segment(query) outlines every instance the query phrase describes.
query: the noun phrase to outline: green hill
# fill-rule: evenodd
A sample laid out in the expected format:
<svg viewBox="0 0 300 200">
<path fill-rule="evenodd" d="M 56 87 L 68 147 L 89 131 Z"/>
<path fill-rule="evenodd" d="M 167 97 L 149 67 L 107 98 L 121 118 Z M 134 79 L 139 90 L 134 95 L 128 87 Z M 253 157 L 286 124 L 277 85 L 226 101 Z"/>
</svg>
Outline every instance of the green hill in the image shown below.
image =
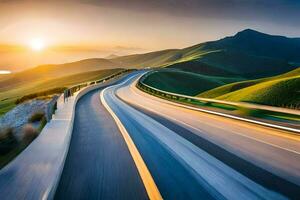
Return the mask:
<svg viewBox="0 0 300 200">
<path fill-rule="evenodd" d="M 108 60 L 104 59 L 100 59 L 88 59 L 75 62 L 62 64 L 52 65 L 43 65 L 39 66 L 20 72 L 11 74 L 4 79 L 0 79 L 0 92 L 16 88 L 17 87 L 21 87 L 25 84 L 31 84 L 34 82 L 38 82 L 42 80 L 49 80 L 55 78 L 76 74 L 84 72 L 99 70 L 116 68 L 120 67 L 118 65 Z"/>
<path fill-rule="evenodd" d="M 181 58 L 180 51 L 179 49 L 171 49 L 169 50 L 165 50 L 153 52 L 142 54 L 137 54 L 125 56 L 118 57 L 110 60 L 113 61 L 111 62 L 117 63 L 121 66 L 130 67 L 140 68 L 147 67 L 159 67 L 168 63 L 178 62 Z"/>
<path fill-rule="evenodd" d="M 225 38 L 214 42 L 210 42 L 206 44 L 206 48 L 213 49 L 226 49 L 232 51 L 241 51 L 249 55 L 253 55 L 268 58 L 275 58 L 287 61 L 293 63 L 300 63 L 300 54 L 299 50 L 300 46 L 300 38 L 289 38 L 282 36 L 276 36 L 258 32 L 250 29 L 246 29 L 246 30 L 239 32 L 234 36 Z"/>
<path fill-rule="evenodd" d="M 33 89 L 43 87 L 43 83 L 51 84 L 56 79 L 62 78 L 58 85 L 65 81 L 64 77 L 86 72 L 107 69 L 120 68 L 136 68 L 153 67 L 173 69 L 176 71 L 157 73 L 158 78 L 152 77 L 150 81 L 152 83 L 174 92 L 178 91 L 184 94 L 194 95 L 213 88 L 237 81 L 240 81 L 268 77 L 278 75 L 293 70 L 300 62 L 300 38 L 289 38 L 281 36 L 274 36 L 247 29 L 238 33 L 233 36 L 224 38 L 220 40 L 203 43 L 182 49 L 172 49 L 147 53 L 124 56 L 110 56 L 106 58 L 98 58 L 88 59 L 70 63 L 54 65 L 43 65 L 20 72 L 0 77 L 0 99 L 1 105 L 9 104 L 7 100 L 24 94 Z M 245 86 L 253 85 L 262 80 L 253 81 L 230 85 L 218 90 L 218 93 L 214 92 L 204 94 L 206 95 L 216 97 L 228 92 L 232 92 Z M 164 77 L 165 84 L 159 77 Z M 73 79 L 69 77 L 68 80 Z"/>
<path fill-rule="evenodd" d="M 187 72 L 179 70 L 165 70 L 161 69 L 151 73 L 144 79 L 144 83 L 156 88 L 167 91 L 187 95 L 197 95 L 201 91 L 205 91 L 225 84 L 237 81 L 241 79 L 237 77 L 227 77 L 219 76 L 203 75 L 195 73 Z"/>
<path fill-rule="evenodd" d="M 215 76 L 224 75 L 232 75 L 248 79 L 252 79 L 277 75 L 295 69 L 295 63 L 300 63 L 300 39 L 269 35 L 248 29 L 240 32 L 234 36 L 215 41 L 203 43 L 183 49 L 172 49 L 141 54 L 130 55 L 128 56 L 110 57 L 106 59 L 98 58 L 88 59 L 70 63 L 54 65 L 43 65 L 20 72 L 12 74 L 5 78 L 0 78 L 0 91 L 7 90 L 35 81 L 50 79 L 74 74 L 84 72 L 105 69 L 110 69 L 119 67 L 132 68 L 155 67 L 165 67 L 179 69 L 183 71 L 191 72 L 206 75 L 208 70 L 210 76 L 213 71 Z"/>
<path fill-rule="evenodd" d="M 234 83 L 219 87 L 202 93 L 197 96 L 208 98 L 214 98 L 222 100 L 235 101 L 241 101 L 276 106 L 291 107 L 295 107 L 300 108 L 300 68 L 297 69 L 292 71 L 281 75 L 269 78 Z"/>
<path fill-rule="evenodd" d="M 295 68 L 300 65 L 300 38 L 289 38 L 281 36 L 274 36 L 248 29 L 238 33 L 233 36 L 210 42 L 202 43 L 185 49 L 164 51 L 165 59 L 161 66 L 171 69 L 179 70 L 175 72 L 156 72 L 147 78 L 148 84 L 167 91 L 191 95 L 195 95 L 199 91 L 201 97 L 222 99 L 232 101 L 247 101 L 256 103 L 280 106 L 299 106 L 299 96 L 299 70 Z M 122 57 L 117 58 L 122 60 Z"/>
<path fill-rule="evenodd" d="M 181 50 L 182 55 L 188 60 L 199 63 L 199 67 L 195 64 L 193 68 L 185 69 L 193 72 L 198 71 L 201 65 L 208 65 L 221 70 L 225 70 L 238 75 L 249 79 L 266 77 L 280 74 L 295 69 L 300 62 L 300 38 L 289 38 L 281 36 L 274 36 L 247 29 L 236 34 L 236 35 L 219 40 L 200 44 Z M 174 68 L 178 68 L 178 64 L 168 66 Z"/>
<path fill-rule="evenodd" d="M 142 54 L 118 57 L 110 60 L 125 67 L 134 67 L 138 68 L 145 67 L 164 67 L 180 69 L 186 71 L 203 74 L 202 67 L 207 66 L 216 70 L 229 72 L 238 76 L 250 79 L 272 76 L 284 73 L 294 69 L 300 62 L 300 38 L 289 38 L 281 36 L 275 36 L 262 33 L 248 29 L 243 31 L 242 31 L 233 36 L 224 38 L 220 40 L 203 43 L 183 49 L 173 49 Z M 191 61 L 191 65 L 187 63 Z"/>
<path fill-rule="evenodd" d="M 72 86 L 80 83 L 93 81 L 98 80 L 105 77 L 123 70 L 124 69 L 117 68 L 115 69 L 108 69 L 102 70 L 92 71 L 76 74 L 51 79 L 41 80 L 30 82 L 8 90 L 0 90 L 0 116 L 8 111 L 15 106 L 16 99 L 20 98 L 25 95 L 44 91 L 55 88 L 66 87 Z"/>
</svg>

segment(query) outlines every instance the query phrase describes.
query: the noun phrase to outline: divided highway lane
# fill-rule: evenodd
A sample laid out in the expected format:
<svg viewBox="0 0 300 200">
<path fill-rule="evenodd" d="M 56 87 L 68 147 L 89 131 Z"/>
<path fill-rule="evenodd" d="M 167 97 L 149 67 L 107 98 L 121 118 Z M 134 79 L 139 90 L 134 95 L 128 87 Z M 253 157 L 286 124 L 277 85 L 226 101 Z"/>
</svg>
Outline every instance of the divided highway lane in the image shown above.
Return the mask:
<svg viewBox="0 0 300 200">
<path fill-rule="evenodd" d="M 300 193 L 299 187 L 300 183 L 300 136 L 295 134 L 240 121 L 204 113 L 190 109 L 184 108 L 165 100 L 163 100 L 140 91 L 135 86 L 134 82 L 117 90 L 117 96 L 135 107 L 140 108 L 140 111 L 147 111 L 148 115 L 154 117 L 159 115 L 158 120 L 162 123 L 167 119 L 173 123 L 179 125 L 193 134 L 193 138 L 201 138 L 206 140 L 247 161 L 264 170 L 293 183 L 298 192 L 299 197 Z M 277 184 L 278 189 L 284 189 L 284 187 L 272 179 L 268 179 L 269 184 Z M 260 176 L 260 178 L 266 176 Z"/>
<path fill-rule="evenodd" d="M 102 87 L 89 93 L 82 97 L 78 102 L 76 106 L 74 125 L 69 151 L 66 160 L 61 179 L 56 192 L 55 199 L 143 199 L 149 199 L 139 174 L 122 136 L 112 118 L 100 102 L 99 95 Z M 129 75 L 115 83 L 119 83 L 133 75 Z"/>
<path fill-rule="evenodd" d="M 285 132 L 235 120 L 225 118 L 196 111 L 178 106 L 169 102 L 152 96 L 138 90 L 135 86 L 134 79 L 129 83 L 124 85 L 117 90 L 117 96 L 140 111 L 149 116 L 188 140 L 192 143 L 204 150 L 216 158 L 245 176 L 271 190 L 279 192 L 293 199 L 298 199 L 300 195 L 300 137 L 297 135 L 293 135 Z"/>
<path fill-rule="evenodd" d="M 211 155 L 197 144 L 176 131 L 184 131 L 188 129 L 175 129 L 166 124 L 161 122 L 160 118 L 155 118 L 148 113 L 142 111 L 134 108 L 126 103 L 116 96 L 118 89 L 123 88 L 123 96 L 128 96 L 127 101 L 131 98 L 133 104 L 141 104 L 145 103 L 144 107 L 148 108 L 147 98 L 142 98 L 139 96 L 133 95 L 129 89 L 134 78 L 122 84 L 105 89 L 102 94 L 104 99 L 126 128 L 131 137 L 143 158 L 156 183 L 163 198 L 168 199 L 271 199 L 286 199 L 285 196 L 269 188 L 264 187 L 238 171 L 221 161 L 215 156 Z M 149 106 L 159 112 L 161 104 L 157 103 Z M 172 111 L 175 116 L 181 114 L 177 107 L 173 107 Z M 292 190 L 293 194 L 289 195 L 285 193 L 285 195 L 291 198 L 297 198 L 295 190 Z M 239 138 L 233 138 L 234 143 L 238 143 Z M 199 137 L 198 133 L 192 133 Z M 293 185 L 297 189 L 300 187 Z M 212 125 L 215 122 L 211 121 Z M 181 124 L 177 121 L 176 123 Z M 259 175 L 264 176 L 264 174 Z"/>
</svg>

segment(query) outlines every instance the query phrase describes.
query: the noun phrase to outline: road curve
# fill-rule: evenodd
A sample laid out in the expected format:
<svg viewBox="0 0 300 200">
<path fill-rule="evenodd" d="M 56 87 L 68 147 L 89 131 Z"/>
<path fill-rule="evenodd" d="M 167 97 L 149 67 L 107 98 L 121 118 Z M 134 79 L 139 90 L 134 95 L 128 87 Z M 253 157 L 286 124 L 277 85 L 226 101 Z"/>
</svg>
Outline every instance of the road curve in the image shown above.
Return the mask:
<svg viewBox="0 0 300 200">
<path fill-rule="evenodd" d="M 297 199 L 300 195 L 300 152 L 299 136 L 291 135 L 285 132 L 234 120 L 202 113 L 179 107 L 163 100 L 153 97 L 138 90 L 134 86 L 134 81 L 137 76 L 121 84 L 106 89 L 102 94 L 110 107 L 124 125 L 138 149 L 149 169 L 164 199 L 288 199 Z"/>
<path fill-rule="evenodd" d="M 101 88 L 88 93 L 79 100 L 76 106 L 74 125 L 69 151 L 66 160 L 61 179 L 56 192 L 55 199 L 148 199 L 147 193 L 131 156 L 125 143 L 117 127 L 112 118 L 100 102 L 99 96 Z M 114 83 L 116 84 L 133 75 L 130 75 Z"/>
</svg>

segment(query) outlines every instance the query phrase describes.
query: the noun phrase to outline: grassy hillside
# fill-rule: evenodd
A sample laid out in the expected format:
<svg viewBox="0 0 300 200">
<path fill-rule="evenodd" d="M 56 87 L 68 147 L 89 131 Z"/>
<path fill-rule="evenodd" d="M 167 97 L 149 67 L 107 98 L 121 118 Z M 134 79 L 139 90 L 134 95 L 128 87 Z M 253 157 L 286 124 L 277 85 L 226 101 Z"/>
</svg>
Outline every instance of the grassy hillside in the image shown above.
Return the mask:
<svg viewBox="0 0 300 200">
<path fill-rule="evenodd" d="M 145 78 L 144 83 L 145 83 L 153 87 L 159 88 L 159 89 L 171 92 L 188 95 L 195 95 L 199 93 L 199 91 L 204 91 L 232 82 L 237 81 L 242 79 L 235 77 L 229 77 L 217 76 L 203 75 L 195 73 L 187 72 L 179 70 L 158 70 L 149 75 Z"/>
<path fill-rule="evenodd" d="M 97 80 L 118 72 L 123 69 L 117 68 L 115 69 L 110 69 L 93 71 L 82 73 L 67 76 L 56 78 L 51 79 L 41 80 L 30 82 L 8 90 L 0 89 L 0 116 L 8 111 L 15 106 L 15 101 L 22 96 L 51 89 L 59 87 L 67 87 L 78 84 L 83 82 L 87 82 Z"/>
<path fill-rule="evenodd" d="M 281 36 L 274 36 L 247 29 L 240 32 L 233 36 L 215 41 L 203 43 L 183 49 L 174 49 L 134 55 L 118 57 L 110 60 L 123 66 L 140 68 L 143 67 L 166 67 L 180 69 L 186 71 L 203 74 L 202 70 L 203 66 L 211 68 L 218 71 L 224 71 L 249 79 L 261 78 L 281 74 L 293 70 L 298 62 L 300 65 L 300 39 L 296 38 L 288 38 Z"/>
<path fill-rule="evenodd" d="M 213 65 L 206 64 L 197 60 L 189 60 L 191 61 L 186 61 L 180 62 L 167 66 L 167 68 L 172 69 L 178 69 L 182 71 L 195 73 L 205 75 L 224 76 L 238 76 L 238 75 L 225 69 L 221 69 Z"/>
<path fill-rule="evenodd" d="M 180 50 L 178 49 L 169 49 L 171 50 L 166 50 L 154 52 L 152 52 L 144 54 L 139 54 L 124 56 L 119 57 L 112 59 L 111 60 L 111 61 L 119 64 L 122 66 L 139 68 L 148 67 L 159 67 L 168 63 L 178 62 L 181 58 Z"/>
<path fill-rule="evenodd" d="M 118 65 L 108 60 L 104 59 L 86 59 L 88 60 L 83 60 L 76 62 L 63 64 L 53 65 L 43 65 L 27 70 L 17 73 L 12 74 L 8 76 L 4 79 L 0 79 L 0 91 L 13 89 L 17 87 L 21 87 L 25 84 L 32 84 L 33 82 L 37 82 L 43 80 L 49 80 L 55 78 L 76 74 L 84 72 L 99 70 L 117 68 Z"/>
<path fill-rule="evenodd" d="M 172 49 L 141 54 L 115 57 L 88 59 L 76 62 L 54 65 L 43 65 L 21 72 L 12 74 L 0 79 L 0 91 L 12 89 L 34 81 L 37 81 L 56 78 L 83 72 L 92 71 L 103 69 L 110 69 L 120 67 L 132 68 L 155 67 L 165 67 L 179 69 L 185 71 L 207 75 L 206 71 L 214 72 L 215 76 L 232 75 L 248 79 L 252 79 L 277 75 L 295 69 L 295 63 L 300 63 L 300 40 L 278 36 L 273 36 L 261 33 L 251 30 L 244 30 L 234 36 L 211 42 L 202 43 L 197 45 L 182 49 Z"/>
<path fill-rule="evenodd" d="M 292 77 L 300 75 L 300 68 L 298 68 L 296 69 L 291 71 L 277 76 L 266 78 L 251 80 L 244 81 L 238 82 L 233 83 L 222 86 L 208 91 L 202 92 L 202 93 L 197 96 L 199 96 L 207 98 L 215 98 L 241 89 L 255 85 L 263 82 L 275 80 L 279 80 L 279 79 Z"/>
<path fill-rule="evenodd" d="M 268 105 L 288 107 L 295 107 L 300 108 L 300 68 L 292 71 L 281 75 L 269 78 L 233 83 L 204 92 L 199 95 L 200 97 L 213 98 L 224 100 L 233 101 L 240 101 L 249 102 Z"/>
<path fill-rule="evenodd" d="M 197 61 L 207 65 L 213 66 L 221 70 L 225 70 L 238 75 L 242 76 L 246 78 L 258 78 L 271 76 L 286 72 L 295 68 L 293 66 L 289 65 L 287 61 L 275 58 L 271 58 L 252 55 L 247 54 L 242 52 L 238 52 L 225 49 L 224 50 L 207 54 L 198 58 Z"/>
<path fill-rule="evenodd" d="M 180 70 L 169 72 L 157 73 L 158 77 L 152 76 L 150 82 L 170 91 L 179 91 L 180 93 L 194 95 L 213 88 L 237 81 L 247 80 L 261 78 L 278 75 L 293 70 L 300 61 L 300 39 L 269 35 L 251 30 L 244 30 L 230 37 L 215 41 L 203 43 L 183 49 L 172 49 L 141 54 L 125 56 L 110 56 L 104 59 L 100 58 L 88 59 L 76 62 L 56 65 L 43 65 L 21 72 L 3 76 L 0 77 L 0 105 L 2 110 L 8 109 L 14 106 L 12 100 L 29 92 L 52 87 L 59 87 L 67 81 L 70 84 L 77 83 L 77 80 L 90 79 L 94 73 L 83 75 L 76 75 L 76 74 L 106 69 L 111 69 L 119 67 L 133 68 L 154 67 L 173 69 Z M 226 93 L 235 91 L 246 86 L 250 86 L 264 80 L 264 79 L 230 85 L 215 92 L 206 93 L 207 96 L 216 97 Z M 161 76 L 165 82 L 162 82 Z"/>
</svg>

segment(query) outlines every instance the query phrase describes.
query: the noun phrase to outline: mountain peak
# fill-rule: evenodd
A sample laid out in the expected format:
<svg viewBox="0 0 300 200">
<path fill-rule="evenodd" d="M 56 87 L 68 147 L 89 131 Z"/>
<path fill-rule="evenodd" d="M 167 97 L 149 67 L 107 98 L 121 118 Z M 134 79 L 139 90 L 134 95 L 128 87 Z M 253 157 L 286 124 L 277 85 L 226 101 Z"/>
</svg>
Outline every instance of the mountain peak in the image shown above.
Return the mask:
<svg viewBox="0 0 300 200">
<path fill-rule="evenodd" d="M 260 33 L 260 32 L 253 29 L 247 28 L 249 29 L 245 29 L 241 31 L 239 32 L 241 33 Z"/>
<path fill-rule="evenodd" d="M 246 29 L 244 30 L 239 32 L 233 37 L 246 36 L 246 37 L 253 36 L 258 36 L 258 35 L 262 36 L 266 36 L 269 35 L 264 33 L 251 29 Z"/>
<path fill-rule="evenodd" d="M 108 55 L 110 56 L 105 57 L 105 59 L 112 59 L 120 56 L 113 54 Z"/>
</svg>

